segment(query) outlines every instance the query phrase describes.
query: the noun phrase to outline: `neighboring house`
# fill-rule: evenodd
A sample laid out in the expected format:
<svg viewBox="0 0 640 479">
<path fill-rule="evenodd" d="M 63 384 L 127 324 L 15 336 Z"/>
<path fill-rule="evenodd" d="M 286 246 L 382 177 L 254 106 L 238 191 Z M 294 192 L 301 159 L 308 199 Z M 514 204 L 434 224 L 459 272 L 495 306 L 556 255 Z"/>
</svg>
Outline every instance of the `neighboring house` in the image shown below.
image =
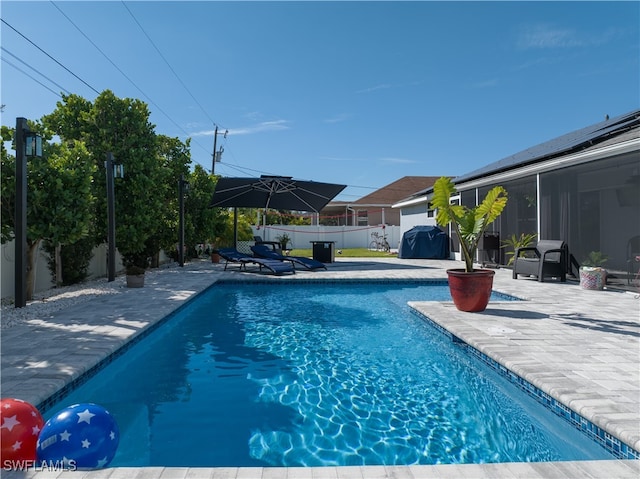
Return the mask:
<svg viewBox="0 0 640 479">
<path fill-rule="evenodd" d="M 501 242 L 512 235 L 536 233 L 539 239 L 559 239 L 567 242 L 571 254 L 580 264 L 593 251 L 599 251 L 608 257 L 606 269 L 616 271 L 627 271 L 627 247 L 631 238 L 640 234 L 640 109 L 598 123 L 562 136 L 520 152 L 454 179 L 459 195 L 451 200 L 472 207 L 495 185 L 502 185 L 508 192 L 509 200 L 501 216 L 490 228 L 499 235 Z M 393 205 L 405 216 L 415 216 L 414 222 L 424 224 L 431 220 L 428 206 L 432 188 L 427 188 Z M 505 251 L 503 247 L 500 252 L 500 263 L 505 264 Z M 453 250 L 458 251 L 457 241 L 453 240 Z"/>
<path fill-rule="evenodd" d="M 342 202 L 338 201 L 330 202 L 320 213 L 321 223 L 326 225 L 347 226 L 372 226 L 384 224 L 391 226 L 399 226 L 401 213 L 399 209 L 393 209 L 392 205 L 406 197 L 408 193 L 423 190 L 433 185 L 438 177 L 405 176 L 353 202 Z"/>
</svg>

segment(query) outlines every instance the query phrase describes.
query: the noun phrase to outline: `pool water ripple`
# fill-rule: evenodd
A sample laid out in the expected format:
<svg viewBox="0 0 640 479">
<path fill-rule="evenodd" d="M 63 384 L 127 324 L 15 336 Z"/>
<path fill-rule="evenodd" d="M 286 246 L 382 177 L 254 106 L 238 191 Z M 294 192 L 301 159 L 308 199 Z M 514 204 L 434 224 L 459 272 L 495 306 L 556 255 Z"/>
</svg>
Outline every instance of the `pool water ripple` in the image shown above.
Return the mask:
<svg viewBox="0 0 640 479">
<path fill-rule="evenodd" d="M 448 300 L 447 287 L 412 285 L 289 285 L 216 286 L 99 374 L 100 378 L 88 381 L 64 401 L 103 403 L 120 422 L 122 442 L 113 466 L 302 466 L 508 462 L 608 458 L 606 452 L 557 420 L 435 330 L 407 309 L 407 300 L 422 300 L 439 287 L 442 300 Z"/>
</svg>

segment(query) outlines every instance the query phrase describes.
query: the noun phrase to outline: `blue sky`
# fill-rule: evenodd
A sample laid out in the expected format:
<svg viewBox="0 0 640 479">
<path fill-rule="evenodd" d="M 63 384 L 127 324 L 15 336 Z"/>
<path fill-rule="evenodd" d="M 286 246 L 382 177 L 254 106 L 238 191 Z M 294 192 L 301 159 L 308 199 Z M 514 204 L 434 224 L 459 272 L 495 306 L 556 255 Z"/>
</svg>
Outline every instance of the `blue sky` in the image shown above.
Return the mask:
<svg viewBox="0 0 640 479">
<path fill-rule="evenodd" d="M 349 185 L 339 198 L 350 202 L 404 176 L 461 175 L 552 138 L 640 107 L 640 3 L 636 2 L 155 2 L 1 1 L 1 80 L 2 124 L 15 127 L 15 117 L 37 119 L 54 109 L 61 90 L 92 99 L 107 88 L 120 97 L 138 98 L 148 103 L 157 133 L 192 140 L 192 160 L 210 170 L 214 126 L 230 132 L 217 138 L 225 153 L 215 172 L 224 176 L 280 175 Z"/>
</svg>

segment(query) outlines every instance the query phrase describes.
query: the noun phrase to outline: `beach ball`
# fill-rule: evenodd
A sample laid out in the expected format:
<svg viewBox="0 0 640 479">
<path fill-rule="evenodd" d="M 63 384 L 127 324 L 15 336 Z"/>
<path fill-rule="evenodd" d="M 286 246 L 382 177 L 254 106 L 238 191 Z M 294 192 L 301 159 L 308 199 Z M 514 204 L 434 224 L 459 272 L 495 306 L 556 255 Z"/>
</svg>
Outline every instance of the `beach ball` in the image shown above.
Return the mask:
<svg viewBox="0 0 640 479">
<path fill-rule="evenodd" d="M 0 463 L 4 465 L 6 460 L 36 460 L 36 443 L 39 435 L 44 424 L 44 420 L 38 410 L 34 406 L 23 400 L 10 398 L 0 399 L 0 430 L 1 434 L 0 443 L 0 455 L 1 459 Z"/>
<path fill-rule="evenodd" d="M 37 459 L 43 463 L 60 463 L 72 468 L 85 469 L 97 469 L 105 467 L 109 464 L 115 455 L 119 441 L 119 429 L 113 416 L 104 407 L 91 403 L 84 403 L 70 406 L 60 411 L 48 420 L 42 429 L 37 445 Z"/>
</svg>

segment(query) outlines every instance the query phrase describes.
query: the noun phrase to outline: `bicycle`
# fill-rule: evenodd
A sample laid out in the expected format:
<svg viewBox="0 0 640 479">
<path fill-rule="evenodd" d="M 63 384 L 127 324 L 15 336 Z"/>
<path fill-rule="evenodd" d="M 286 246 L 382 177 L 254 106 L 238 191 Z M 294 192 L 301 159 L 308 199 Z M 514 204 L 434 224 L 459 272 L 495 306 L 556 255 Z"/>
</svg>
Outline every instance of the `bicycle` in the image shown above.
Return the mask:
<svg viewBox="0 0 640 479">
<path fill-rule="evenodd" d="M 377 232 L 373 232 L 371 235 L 373 239 L 369 246 L 369 250 L 374 251 L 379 251 L 390 252 L 390 246 L 387 240 L 387 235 L 382 235 Z"/>
</svg>

